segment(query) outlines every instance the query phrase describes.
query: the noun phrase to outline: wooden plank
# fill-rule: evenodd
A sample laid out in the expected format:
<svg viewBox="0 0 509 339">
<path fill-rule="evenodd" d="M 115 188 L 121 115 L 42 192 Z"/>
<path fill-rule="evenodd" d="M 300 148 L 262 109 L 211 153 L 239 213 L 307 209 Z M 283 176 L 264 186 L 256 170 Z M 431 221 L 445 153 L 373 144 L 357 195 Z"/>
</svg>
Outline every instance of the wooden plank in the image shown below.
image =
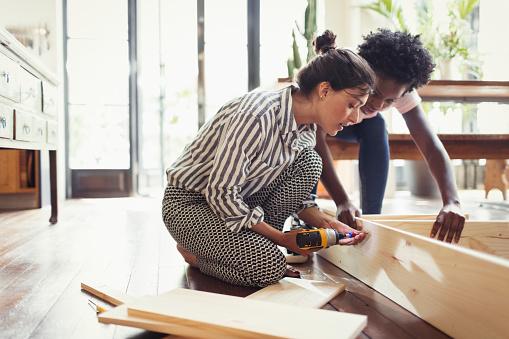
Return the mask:
<svg viewBox="0 0 509 339">
<path fill-rule="evenodd" d="M 303 279 L 290 278 L 286 277 L 277 283 L 264 288 L 246 297 L 246 299 L 258 300 L 281 304 L 312 308 L 320 308 L 345 289 L 345 285 L 341 283 L 337 283 Z M 101 323 L 122 325 L 166 333 L 181 335 L 186 334 L 199 335 L 195 333 L 188 333 L 185 328 L 172 324 L 168 324 L 163 321 L 151 320 L 143 321 L 147 319 L 128 315 L 125 306 L 120 308 L 115 308 L 99 315 L 99 320 Z M 112 289 L 107 286 L 90 283 L 82 283 L 81 288 L 92 295 L 113 305 L 118 305 L 131 303 L 135 303 L 138 299 L 121 293 Z"/>
<path fill-rule="evenodd" d="M 453 337 L 470 338 L 488 337 L 493 338 L 505 338 L 509 330 L 509 324 L 503 316 L 494 316 L 506 313 L 509 300 L 509 290 L 506 285 L 509 280 L 509 260 L 488 255 L 366 220 L 363 220 L 363 226 L 369 233 L 368 239 L 356 246 L 334 246 L 319 253 L 323 257 L 394 301 L 405 308 Z"/>
<path fill-rule="evenodd" d="M 199 328 L 195 327 L 190 327 L 154 320 L 152 320 L 140 317 L 136 317 L 128 314 L 126 305 L 120 305 L 105 312 L 104 312 L 98 316 L 100 322 L 106 324 L 110 324 L 126 326 L 162 333 L 172 334 L 171 339 L 175 336 L 180 336 L 200 338 L 210 338 L 210 333 Z"/>
<path fill-rule="evenodd" d="M 210 337 L 209 331 L 202 331 L 196 328 L 189 329 L 185 326 L 170 323 L 163 321 L 154 320 L 128 315 L 126 305 L 121 305 L 98 315 L 99 321 L 106 324 L 113 324 L 134 327 L 164 333 L 200 337 Z M 289 299 L 279 297 L 272 292 L 276 291 L 286 297 L 292 295 L 296 297 L 304 296 L 302 292 L 304 290 L 314 289 L 312 296 L 321 296 L 322 300 L 326 297 L 328 301 L 330 296 L 334 297 L 339 293 L 332 293 L 335 290 L 340 292 L 344 290 L 344 284 L 338 283 L 330 283 L 306 280 L 302 280 L 310 283 L 297 283 L 291 280 L 300 280 L 300 279 L 285 278 L 283 281 L 290 279 L 290 281 L 281 285 L 292 291 L 283 291 L 281 287 L 277 289 L 267 287 L 259 291 L 262 291 L 268 288 L 268 292 L 258 294 L 246 299 L 251 299 L 255 300 L 259 299 L 269 301 L 268 297 L 272 296 L 280 302 L 288 303 Z M 96 297 L 105 298 L 102 300 L 112 300 L 116 302 L 126 297 L 113 292 L 117 297 L 107 295 L 113 290 L 102 287 L 86 287 L 86 290 L 93 292 Z M 305 303 L 305 307 L 310 307 L 309 303 Z M 297 300 L 297 306 L 302 306 L 300 305 Z M 313 301 L 315 307 L 317 302 Z M 165 298 L 166 294 L 161 296 Z M 272 285 L 277 286 L 278 284 Z M 89 286 L 89 284 L 84 285 Z"/>
<path fill-rule="evenodd" d="M 393 220 L 409 219 L 412 220 L 434 220 L 437 216 L 433 214 L 366 214 L 361 217 L 367 220 L 386 220 L 384 219 Z M 331 216 L 336 216 L 336 210 L 330 207 L 320 208 L 325 213 Z"/>
<path fill-rule="evenodd" d="M 320 308 L 333 298 L 345 290 L 345 285 L 342 283 L 337 283 L 322 281 L 304 279 L 285 277 L 277 283 L 270 285 L 251 294 L 245 297 L 247 299 L 265 301 L 302 307 L 316 308 Z M 127 295 L 113 289 L 107 286 L 89 282 L 81 282 L 81 289 L 94 296 L 115 306 L 128 303 L 132 303 L 138 300 L 138 298 Z"/>
<path fill-rule="evenodd" d="M 124 304 L 129 302 L 133 302 L 137 299 L 135 297 L 131 297 L 118 291 L 114 290 L 105 285 L 100 285 L 95 283 L 87 282 L 86 283 L 82 282 L 81 285 L 81 290 L 85 291 L 90 294 L 97 298 L 109 303 L 110 304 L 116 306 Z"/>
<path fill-rule="evenodd" d="M 363 219 L 375 221 L 378 220 L 431 220 L 435 220 L 437 216 L 437 214 L 363 214 L 362 217 Z"/>
<path fill-rule="evenodd" d="M 339 295 L 329 303 L 339 311 L 366 315 L 368 318 L 368 324 L 363 331 L 368 337 L 375 338 L 386 338 L 390 339 L 415 337 L 415 333 L 419 333 L 419 337 L 430 339 L 444 339 L 449 337 L 441 331 L 408 311 L 393 301 L 382 295 L 364 283 L 356 279 L 352 276 L 319 256 L 315 256 L 315 269 L 321 272 L 330 280 L 336 282 L 344 282 L 347 286 L 347 291 Z"/>
<path fill-rule="evenodd" d="M 482 220 L 466 220 L 463 229 L 461 238 L 477 237 L 486 236 L 497 237 L 505 239 L 509 239 L 509 221 L 497 220 L 492 220 L 486 221 Z M 427 236 L 430 232 L 432 225 L 433 227 L 434 220 L 401 220 L 379 219 L 383 225 L 389 226 L 414 233 Z M 366 219 L 363 217 L 359 219 L 362 225 Z"/>
<path fill-rule="evenodd" d="M 286 277 L 275 284 L 266 287 L 246 297 L 246 299 L 251 299 L 277 303 L 302 307 L 320 308 L 336 296 L 345 290 L 345 285 L 341 283 L 333 283 L 329 282 L 303 279 Z"/>
<path fill-rule="evenodd" d="M 435 220 L 437 216 L 436 214 L 363 214 L 362 219 L 370 220 L 374 221 L 381 220 Z M 322 211 L 327 214 L 334 217 L 336 216 L 336 210 L 331 208 L 321 208 Z"/>
<path fill-rule="evenodd" d="M 500 221 L 496 220 L 488 221 L 466 220 L 458 245 L 475 250 L 509 259 L 509 221 Z M 384 220 L 380 222 L 385 225 L 424 236 L 429 236 L 434 221 L 406 220 Z"/>
<path fill-rule="evenodd" d="M 366 325 L 366 317 L 359 315 L 283 305 L 256 300 L 185 289 L 176 289 L 162 296 L 141 298 L 137 303 L 128 305 L 128 315 L 167 322 L 188 327 L 192 330 L 197 327 L 207 332 L 206 337 L 222 336 L 220 337 L 253 338 L 257 337 L 278 338 L 282 337 L 303 338 L 317 337 L 324 338 L 355 338 Z M 316 326 L 310 324 L 325 324 L 322 326 Z M 295 319 L 307 319 L 300 322 Z"/>
</svg>

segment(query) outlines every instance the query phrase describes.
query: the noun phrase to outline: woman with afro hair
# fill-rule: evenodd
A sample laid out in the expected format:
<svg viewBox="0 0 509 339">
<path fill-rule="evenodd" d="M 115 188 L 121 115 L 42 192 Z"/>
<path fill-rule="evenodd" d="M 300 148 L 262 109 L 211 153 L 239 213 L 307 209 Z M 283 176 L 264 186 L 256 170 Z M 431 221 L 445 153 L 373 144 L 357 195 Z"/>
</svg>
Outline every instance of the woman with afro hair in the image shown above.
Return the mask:
<svg viewBox="0 0 509 339">
<path fill-rule="evenodd" d="M 410 133 L 438 184 L 443 204 L 429 235 L 448 242 L 459 241 L 465 219 L 461 209 L 450 160 L 443 145 L 426 120 L 420 103 L 421 99 L 415 89 L 424 85 L 430 80 L 430 76 L 435 67 L 431 55 L 423 46 L 418 35 L 384 29 L 380 29 L 365 36 L 362 44 L 358 46 L 358 52 L 370 65 L 375 72 L 377 77 L 374 91 L 369 97 L 366 104 L 361 108 L 363 119 L 361 123 L 344 128 L 335 137 L 348 141 L 359 143 L 359 170 L 361 186 L 361 211 L 366 214 L 380 214 L 387 180 L 389 160 L 389 145 L 385 122 L 380 112 L 394 106 L 402 114 Z M 355 228 L 354 218 L 360 215 L 360 211 L 352 203 L 342 186 L 334 170 L 331 154 L 325 140 L 325 132 L 318 130 L 316 150 L 323 159 L 323 169 L 321 179 L 337 206 L 337 219 Z"/>
</svg>

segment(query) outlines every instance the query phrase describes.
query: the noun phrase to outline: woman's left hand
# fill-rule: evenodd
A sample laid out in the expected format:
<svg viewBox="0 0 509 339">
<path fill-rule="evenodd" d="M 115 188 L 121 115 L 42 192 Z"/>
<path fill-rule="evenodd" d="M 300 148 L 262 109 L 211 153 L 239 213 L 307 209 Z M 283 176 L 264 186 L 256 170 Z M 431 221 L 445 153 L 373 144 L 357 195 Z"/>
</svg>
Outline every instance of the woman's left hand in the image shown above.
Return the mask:
<svg viewBox="0 0 509 339">
<path fill-rule="evenodd" d="M 341 233 L 345 234 L 352 233 L 353 237 L 351 238 L 345 238 L 340 240 L 339 243 L 341 245 L 354 245 L 359 243 L 364 240 L 367 234 L 366 232 L 359 231 L 337 220 L 331 220 L 325 228 L 332 228 Z"/>
</svg>

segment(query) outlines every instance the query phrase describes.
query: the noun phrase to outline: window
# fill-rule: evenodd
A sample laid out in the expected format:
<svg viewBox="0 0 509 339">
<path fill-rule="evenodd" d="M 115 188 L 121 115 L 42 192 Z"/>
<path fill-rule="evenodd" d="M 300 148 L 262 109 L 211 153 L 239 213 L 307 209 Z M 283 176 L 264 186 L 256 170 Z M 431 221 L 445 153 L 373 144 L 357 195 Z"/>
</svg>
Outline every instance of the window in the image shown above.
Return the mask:
<svg viewBox="0 0 509 339">
<path fill-rule="evenodd" d="M 69 165 L 71 169 L 126 169 L 130 168 L 129 143 L 129 101 L 128 84 L 129 70 L 127 24 L 127 0 L 117 0 L 105 2 L 98 0 L 69 0 L 67 18 L 68 23 L 67 62 L 68 81 L 69 137 Z"/>
</svg>

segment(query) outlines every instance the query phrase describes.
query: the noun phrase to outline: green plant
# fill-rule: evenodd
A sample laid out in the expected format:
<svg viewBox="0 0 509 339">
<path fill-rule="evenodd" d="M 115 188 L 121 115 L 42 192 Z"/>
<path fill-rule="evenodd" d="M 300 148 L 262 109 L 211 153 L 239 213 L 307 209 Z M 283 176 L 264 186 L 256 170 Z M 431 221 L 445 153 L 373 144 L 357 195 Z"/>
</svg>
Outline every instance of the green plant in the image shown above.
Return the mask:
<svg viewBox="0 0 509 339">
<path fill-rule="evenodd" d="M 450 0 L 448 3 L 448 21 L 445 26 L 435 22 L 433 15 L 432 2 L 429 0 L 421 0 L 416 3 L 416 7 L 418 23 L 417 33 L 420 34 L 423 43 L 433 56 L 437 65 L 444 65 L 449 64 L 452 59 L 459 60 L 459 68 L 464 72 L 476 77 L 480 76 L 480 71 L 479 62 L 473 52 L 469 49 L 473 32 L 469 25 L 469 19 L 471 14 L 480 1 L 478 0 Z M 387 18 L 397 30 L 408 31 L 408 26 L 405 21 L 402 8 L 400 4 L 397 0 L 374 0 L 361 8 L 373 11 Z"/>
<path fill-rule="evenodd" d="M 304 30 L 301 29 L 297 22 L 295 22 L 297 29 L 300 34 L 306 41 L 307 53 L 306 62 L 309 62 L 315 55 L 313 43 L 316 36 L 317 29 L 316 10 L 316 0 L 308 0 L 304 18 Z M 287 60 L 288 77 L 293 78 L 295 71 L 300 69 L 302 66 L 302 61 L 295 33 L 295 28 L 292 31 L 292 57 Z"/>
<path fill-rule="evenodd" d="M 376 0 L 366 5 L 361 6 L 361 8 L 373 11 L 377 13 L 390 20 L 396 29 L 402 31 L 409 31 L 406 23 L 403 16 L 403 11 L 400 4 L 397 0 Z"/>
</svg>

